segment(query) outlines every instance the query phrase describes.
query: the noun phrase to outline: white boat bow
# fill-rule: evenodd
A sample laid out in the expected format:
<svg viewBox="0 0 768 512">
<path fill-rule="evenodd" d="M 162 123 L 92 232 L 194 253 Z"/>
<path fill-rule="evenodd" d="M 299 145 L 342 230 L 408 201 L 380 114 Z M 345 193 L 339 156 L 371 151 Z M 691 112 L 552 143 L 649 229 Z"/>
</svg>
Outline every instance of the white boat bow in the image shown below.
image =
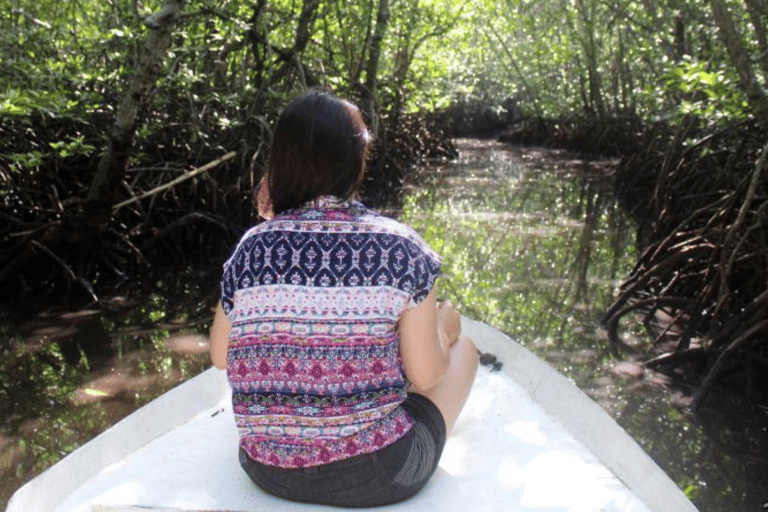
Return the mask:
<svg viewBox="0 0 768 512">
<path fill-rule="evenodd" d="M 404 511 L 607 512 L 696 512 L 696 508 L 658 466 L 614 420 L 565 377 L 516 342 L 486 324 L 462 318 L 462 328 L 484 352 L 494 353 L 503 364 L 500 372 L 481 367 L 470 398 L 447 443 L 436 474 L 422 492 L 409 501 L 385 508 Z M 19 489 L 8 503 L 7 512 L 248 511 L 275 511 L 336 510 L 330 507 L 292 503 L 268 495 L 255 488 L 237 463 L 237 436 L 232 415 L 229 387 L 223 370 L 210 369 L 144 406 Z"/>
</svg>

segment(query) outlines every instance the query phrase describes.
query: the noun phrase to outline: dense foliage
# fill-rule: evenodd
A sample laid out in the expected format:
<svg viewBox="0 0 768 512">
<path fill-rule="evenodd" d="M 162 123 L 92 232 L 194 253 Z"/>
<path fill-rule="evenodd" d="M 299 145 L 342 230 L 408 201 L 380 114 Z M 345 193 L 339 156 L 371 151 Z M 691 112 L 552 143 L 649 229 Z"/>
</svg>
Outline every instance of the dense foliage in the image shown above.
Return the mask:
<svg viewBox="0 0 768 512">
<path fill-rule="evenodd" d="M 766 140 L 768 131 L 768 4 L 763 0 L 350 0 L 157 0 L 111 1 L 0 0 L 0 279 L 5 305 L 30 312 L 65 300 L 105 307 L 105 298 L 139 285 L 139 277 L 166 270 L 220 262 L 239 233 L 254 221 L 250 197 L 264 167 L 272 124 L 285 100 L 308 87 L 326 87 L 361 104 L 378 141 L 365 190 L 368 200 L 381 205 L 397 192 L 413 159 L 454 154 L 438 133 L 498 135 L 512 142 L 560 145 L 593 153 L 625 156 L 618 173 L 620 197 L 642 227 L 640 260 L 606 319 L 615 346 L 622 347 L 621 320 L 640 310 L 655 340 L 652 349 L 680 354 L 652 361 L 658 370 L 677 362 L 699 378 L 708 371 L 698 399 L 717 376 L 742 366 L 748 375 L 765 375 L 768 350 L 764 333 L 768 320 Z M 29 372 L 46 376 L 61 370 L 60 355 L 47 346 L 22 357 Z M 0 370 L 4 393 L 28 382 Z M 3 362 L 18 349 L 9 336 L 0 343 Z M 736 386 L 754 386 L 760 379 L 738 379 Z M 498 311 L 510 307 L 491 301 Z"/>
<path fill-rule="evenodd" d="M 726 217 L 753 234 L 762 223 L 765 180 L 757 163 L 768 122 L 768 40 L 766 3 L 755 0 L 664 1 L 592 0 L 509 1 L 399 0 L 336 1 L 332 0 L 258 0 L 254 2 L 179 0 L 101 3 L 5 0 L 0 16 L 0 72 L 5 79 L 0 95 L 0 177 L 2 181 L 0 281 L 14 295 L 35 297 L 38 290 L 66 290 L 98 300 L 100 286 L 124 284 L 137 269 L 169 261 L 184 264 L 226 252 L 227 244 L 253 220 L 249 201 L 266 159 L 271 125 L 284 100 L 306 87 L 325 86 L 360 103 L 379 141 L 366 192 L 372 201 L 383 202 L 402 182 L 408 157 L 450 155 L 452 148 L 428 143 L 429 133 L 412 120 L 416 112 L 442 112 L 433 118 L 458 133 L 507 130 L 506 139 L 542 143 L 552 139 L 589 152 L 637 153 L 653 146 L 661 156 L 651 170 L 624 165 L 623 174 L 644 176 L 649 207 L 644 209 L 656 231 L 652 241 L 664 240 L 679 225 L 654 217 L 685 201 L 660 182 L 690 148 L 726 152 L 715 164 L 737 163 L 715 190 L 743 190 L 753 175 L 755 186 L 743 197 L 757 214 Z M 723 149 L 700 143 L 716 132 L 736 133 L 748 125 L 747 135 L 728 138 Z M 732 246 L 743 247 L 738 229 L 731 229 Z M 765 283 L 765 270 L 759 270 L 750 281 Z M 736 252 L 722 261 L 742 259 Z M 748 151 L 730 151 L 749 143 Z"/>
<path fill-rule="evenodd" d="M 0 252 L 0 282 L 9 283 L 15 295 L 42 289 L 60 289 L 61 282 L 96 299 L 98 294 L 92 286 L 122 280 L 138 266 L 171 259 L 180 265 L 188 261 L 190 244 L 201 254 L 226 250 L 227 241 L 251 222 L 250 196 L 266 159 L 271 124 L 284 101 L 306 86 L 325 86 L 364 105 L 380 141 L 369 197 L 397 186 L 403 175 L 402 153 L 420 152 L 422 157 L 448 150 L 422 143 L 417 128 L 414 143 L 404 142 L 395 129 L 414 89 L 409 69 L 419 46 L 450 29 L 458 10 L 446 3 L 415 11 L 409 2 L 326 3 L 309 0 L 302 2 L 217 2 L 114 3 L 14 2 L 0 14 L 2 75 L 9 78 L 0 95 L 0 177 L 4 185 L 1 216 L 6 220 Z M 185 171 L 225 156 L 229 157 L 206 173 L 164 189 L 165 184 L 190 175 Z M 26 270 L 43 260 L 51 271 L 31 274 Z M 143 195 L 148 199 L 125 204 L 130 198 Z M 398 153 L 387 154 L 393 143 Z M 221 229 L 230 234 L 222 242 Z M 433 32 L 433 23 L 444 27 Z"/>
<path fill-rule="evenodd" d="M 27 172 L 84 157 L 93 160 L 109 145 L 104 137 L 123 109 L 133 74 L 147 59 L 147 39 L 165 22 L 173 37 L 162 48 L 135 121 L 135 144 L 128 162 L 132 167 L 158 161 L 158 152 L 174 163 L 197 164 L 234 149 L 244 162 L 262 158 L 271 120 L 284 99 L 306 86 L 323 85 L 362 103 L 376 128 L 381 118 L 396 124 L 403 112 L 457 108 L 457 123 L 474 116 L 497 126 L 525 117 L 611 119 L 622 117 L 675 124 L 688 115 L 698 116 L 708 125 L 738 121 L 754 116 L 766 125 L 766 6 L 756 1 L 647 2 L 576 0 L 482 2 L 379 0 L 348 2 L 313 0 L 235 2 L 231 0 L 115 3 L 6 0 L 0 18 L 0 70 L 7 83 L 0 93 L 0 152 L 3 172 Z M 172 19 L 164 15 L 176 9 Z"/>
</svg>

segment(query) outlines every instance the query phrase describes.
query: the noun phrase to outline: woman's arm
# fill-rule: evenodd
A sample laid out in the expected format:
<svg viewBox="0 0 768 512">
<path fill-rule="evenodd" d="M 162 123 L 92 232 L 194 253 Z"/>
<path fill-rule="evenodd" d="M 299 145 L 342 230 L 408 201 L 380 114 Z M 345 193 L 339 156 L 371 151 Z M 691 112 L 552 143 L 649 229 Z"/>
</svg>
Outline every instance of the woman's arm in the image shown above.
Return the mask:
<svg viewBox="0 0 768 512">
<path fill-rule="evenodd" d="M 445 303 L 437 306 L 434 287 L 425 300 L 421 303 L 403 314 L 399 322 L 400 342 L 400 349 L 406 376 L 416 392 L 426 392 L 438 385 L 443 380 L 449 365 L 449 351 L 460 335 L 460 315 L 449 305 Z"/>
<path fill-rule="evenodd" d="M 222 369 L 226 368 L 229 338 L 231 325 L 223 309 L 220 301 L 217 306 L 213 322 L 210 331 L 210 359 L 214 366 Z"/>
</svg>

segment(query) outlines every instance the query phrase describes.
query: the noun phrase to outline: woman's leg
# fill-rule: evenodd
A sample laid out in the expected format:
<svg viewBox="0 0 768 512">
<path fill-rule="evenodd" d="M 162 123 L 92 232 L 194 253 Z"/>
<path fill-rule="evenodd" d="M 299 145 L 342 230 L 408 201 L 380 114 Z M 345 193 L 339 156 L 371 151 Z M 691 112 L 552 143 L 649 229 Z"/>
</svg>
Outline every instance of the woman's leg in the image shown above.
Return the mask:
<svg viewBox="0 0 768 512">
<path fill-rule="evenodd" d="M 450 434 L 457 419 L 466 402 L 475 377 L 478 365 L 478 351 L 471 339 L 461 334 L 458 339 L 452 346 L 450 350 L 448 371 L 442 381 L 436 386 L 428 391 L 413 390 L 426 397 L 436 405 L 442 414 L 445 421 L 447 434 Z"/>
</svg>

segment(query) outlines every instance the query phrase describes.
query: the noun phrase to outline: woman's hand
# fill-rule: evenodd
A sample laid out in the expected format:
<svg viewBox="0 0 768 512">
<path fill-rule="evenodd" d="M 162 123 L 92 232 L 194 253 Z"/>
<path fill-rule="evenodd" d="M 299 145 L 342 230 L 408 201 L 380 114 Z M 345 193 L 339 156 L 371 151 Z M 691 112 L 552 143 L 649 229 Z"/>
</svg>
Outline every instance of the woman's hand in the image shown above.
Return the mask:
<svg viewBox="0 0 768 512">
<path fill-rule="evenodd" d="M 438 332 L 441 339 L 441 343 L 446 350 L 451 347 L 459 338 L 461 331 L 461 322 L 459 313 L 454 308 L 452 304 L 448 301 L 444 301 L 437 304 L 437 316 Z"/>
</svg>

